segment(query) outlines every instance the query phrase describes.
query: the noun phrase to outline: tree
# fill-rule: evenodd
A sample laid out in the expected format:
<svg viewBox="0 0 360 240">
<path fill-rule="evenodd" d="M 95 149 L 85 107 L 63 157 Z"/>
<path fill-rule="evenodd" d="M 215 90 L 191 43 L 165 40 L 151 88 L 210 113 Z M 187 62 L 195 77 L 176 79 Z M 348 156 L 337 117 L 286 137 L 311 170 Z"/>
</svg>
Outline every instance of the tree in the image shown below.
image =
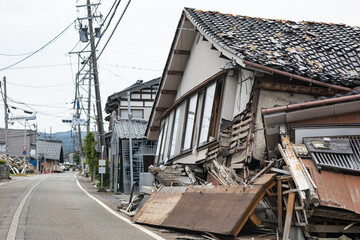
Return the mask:
<svg viewBox="0 0 360 240">
<path fill-rule="evenodd" d="M 94 172 L 95 168 L 99 167 L 98 166 L 98 160 L 100 156 L 100 153 L 96 152 L 95 148 L 96 142 L 94 138 L 94 134 L 92 132 L 88 132 L 88 133 L 86 136 L 84 144 L 84 152 L 87 159 L 88 164 L 90 173 Z M 94 180 L 96 179 L 91 179 Z"/>
<path fill-rule="evenodd" d="M 79 152 L 74 152 L 73 155 L 73 159 L 75 164 L 78 165 L 80 164 L 80 157 Z"/>
</svg>

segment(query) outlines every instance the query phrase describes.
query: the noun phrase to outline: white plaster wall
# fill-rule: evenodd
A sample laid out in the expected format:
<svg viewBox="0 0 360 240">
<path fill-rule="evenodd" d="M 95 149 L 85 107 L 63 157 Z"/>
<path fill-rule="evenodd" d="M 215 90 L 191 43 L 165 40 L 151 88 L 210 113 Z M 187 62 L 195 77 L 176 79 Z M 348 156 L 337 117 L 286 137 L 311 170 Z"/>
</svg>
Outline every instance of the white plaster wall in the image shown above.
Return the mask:
<svg viewBox="0 0 360 240">
<path fill-rule="evenodd" d="M 254 75 L 253 71 L 248 70 L 240 69 L 239 73 L 237 76 L 237 80 L 236 95 L 234 105 L 233 114 L 233 118 L 245 110 L 248 103 L 249 102 L 254 82 Z"/>
<path fill-rule="evenodd" d="M 233 75 L 235 76 L 227 76 L 225 82 L 223 98 L 222 106 L 221 111 L 222 111 L 221 115 L 221 119 L 225 119 L 231 121 L 233 120 L 233 114 L 235 106 L 235 101 L 237 90 L 237 85 L 238 87 L 237 80 L 237 75 Z"/>
<path fill-rule="evenodd" d="M 216 50 L 212 50 L 209 42 L 202 40 L 202 35 L 201 37 L 199 32 L 197 35 L 191 49 L 191 53 L 184 72 L 180 83 L 178 89 L 176 100 L 188 91 L 190 90 L 213 75 L 221 70 L 229 61 L 225 59 L 219 57 L 220 53 Z"/>
<path fill-rule="evenodd" d="M 317 99 L 311 95 L 300 94 L 296 94 L 284 92 L 273 91 L 261 89 L 260 92 L 257 111 L 257 115 L 255 125 L 255 133 L 254 148 L 254 152 L 253 157 L 260 160 L 265 159 L 266 145 L 264 132 L 263 127 L 264 127 L 261 112 L 262 108 L 267 108 L 274 107 L 274 105 L 287 105 L 291 103 L 299 103 L 303 102 L 307 100 L 312 100 Z"/>
</svg>

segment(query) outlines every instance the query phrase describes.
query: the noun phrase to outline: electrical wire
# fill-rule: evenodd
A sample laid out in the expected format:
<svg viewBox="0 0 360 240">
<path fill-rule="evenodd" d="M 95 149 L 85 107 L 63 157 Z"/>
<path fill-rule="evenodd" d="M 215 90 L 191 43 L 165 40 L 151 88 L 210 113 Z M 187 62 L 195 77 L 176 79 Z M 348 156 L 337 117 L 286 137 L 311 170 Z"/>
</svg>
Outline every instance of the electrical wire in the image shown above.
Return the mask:
<svg viewBox="0 0 360 240">
<path fill-rule="evenodd" d="M 3 71 L 8 69 L 18 64 L 19 64 L 24 61 L 31 57 L 48 46 L 52 43 L 54 42 L 63 34 L 74 24 L 76 20 L 75 20 L 70 24 L 56 36 L 51 40 L 43 46 L 26 57 L 14 63 L 3 68 L 0 68 L 0 71 Z"/>
<path fill-rule="evenodd" d="M 114 28 L 110 36 L 107 41 L 103 47 L 102 51 L 100 53 L 97 57 L 98 60 L 102 54 L 107 46 L 113 35 L 124 15 L 127 10 L 128 7 L 131 2 L 131 0 L 129 0 L 119 19 Z"/>
<path fill-rule="evenodd" d="M 96 44 L 95 49 L 92 50 L 90 55 L 86 61 L 85 60 L 83 67 L 77 72 L 81 72 L 84 69 L 86 65 L 90 60 L 92 57 L 94 53 L 95 55 L 96 49 L 97 49 L 100 42 L 110 25 L 120 4 L 121 2 L 121 0 L 115 0 L 114 4 L 112 5 L 114 6 L 116 3 L 115 9 L 113 11 L 109 21 L 107 24 L 107 25 L 103 31 Z M 89 46 L 90 42 L 86 45 L 86 47 L 81 51 L 83 51 Z M 105 17 L 107 18 L 111 12 L 111 10 L 114 8 L 112 7 L 107 16 Z M 105 21 L 104 22 L 105 24 Z"/>
<path fill-rule="evenodd" d="M 66 81 L 68 82 L 58 83 L 60 84 L 49 85 L 37 86 L 27 85 L 19 84 L 8 82 L 8 84 L 9 84 L 22 87 L 33 88 L 49 88 L 61 86 L 66 85 L 69 83 L 71 83 L 74 81 Z"/>
<path fill-rule="evenodd" d="M 112 67 L 121 68 L 125 68 L 137 70 L 151 71 L 155 71 L 160 72 L 163 70 L 155 69 L 145 68 L 133 66 L 120 65 L 116 64 L 100 64 L 102 65 L 106 65 Z"/>
</svg>

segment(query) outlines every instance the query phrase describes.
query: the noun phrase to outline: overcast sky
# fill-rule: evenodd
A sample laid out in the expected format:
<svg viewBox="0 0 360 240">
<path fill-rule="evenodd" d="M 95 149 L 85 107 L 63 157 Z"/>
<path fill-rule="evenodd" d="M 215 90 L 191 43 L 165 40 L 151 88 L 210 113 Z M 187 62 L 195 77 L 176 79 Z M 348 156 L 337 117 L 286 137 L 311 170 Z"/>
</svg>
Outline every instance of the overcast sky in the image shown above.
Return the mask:
<svg viewBox="0 0 360 240">
<path fill-rule="evenodd" d="M 85 4 L 85 0 L 72 1 L 20 0 L 2 1 L 0 11 L 0 78 L 7 77 L 7 86 L 8 104 L 18 109 L 11 109 L 11 116 L 24 116 L 23 110 L 36 112 L 37 121 L 29 121 L 30 126 L 37 123 L 40 131 L 54 132 L 70 130 L 70 125 L 62 123 L 62 119 L 71 119 L 73 114 L 72 105 L 74 98 L 74 79 L 78 68 L 76 55 L 69 55 L 68 52 L 81 50 L 85 45 L 79 44 L 78 25 L 74 24 L 54 42 L 16 66 L 6 69 L 9 66 L 17 62 L 42 47 L 61 32 L 76 19 L 86 14 L 75 6 Z M 182 10 L 185 7 L 258 17 L 299 21 L 303 20 L 342 23 L 353 26 L 360 26 L 360 19 L 359 15 L 360 1 L 352 0 L 319 0 L 285 1 L 253 0 L 249 1 L 231 0 L 133 0 L 104 52 L 99 60 L 99 75 L 103 110 L 108 96 L 125 88 L 140 79 L 146 81 L 160 76 L 164 67 Z M 98 11 L 105 17 L 114 1 L 101 1 Z M 0 128 L 4 128 L 4 106 L 1 98 L 0 105 Z M 123 0 L 113 22 L 117 21 L 127 1 Z M 15 122 L 10 128 L 24 128 L 23 123 Z M 100 52 L 109 36 L 105 35 L 100 46 Z M 82 113 L 82 119 L 87 117 Z M 108 34 L 113 27 L 109 27 Z"/>
</svg>

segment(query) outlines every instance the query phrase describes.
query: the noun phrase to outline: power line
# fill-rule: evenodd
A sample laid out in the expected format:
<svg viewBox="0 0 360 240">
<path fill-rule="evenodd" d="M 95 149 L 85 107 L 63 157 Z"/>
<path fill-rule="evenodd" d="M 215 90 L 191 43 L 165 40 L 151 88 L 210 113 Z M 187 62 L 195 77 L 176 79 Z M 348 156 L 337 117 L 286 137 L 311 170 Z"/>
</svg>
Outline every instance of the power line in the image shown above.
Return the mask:
<svg viewBox="0 0 360 240">
<path fill-rule="evenodd" d="M 35 54 L 43 49 L 48 46 L 59 38 L 64 32 L 70 28 L 70 26 L 74 24 L 75 22 L 75 20 L 70 24 L 62 31 L 55 37 L 39 49 L 35 51 L 26 57 L 6 67 L 0 69 L 0 71 L 3 71 L 12 67 L 26 60 Z"/>
<path fill-rule="evenodd" d="M 55 67 L 68 66 L 71 64 L 67 63 L 62 63 L 64 64 L 55 64 L 39 65 L 28 66 L 20 67 L 14 67 L 9 70 L 22 69 L 27 69 L 40 68 Z"/>
<path fill-rule="evenodd" d="M 118 68 L 125 68 L 137 70 L 153 71 L 161 72 L 162 70 L 157 69 L 145 68 L 133 66 L 120 65 L 114 64 L 102 64 L 99 66 L 104 65 L 105 65 Z"/>
<path fill-rule="evenodd" d="M 69 83 L 71 83 L 74 81 L 69 81 L 65 82 L 57 84 L 51 85 L 35 86 L 31 85 L 27 85 L 12 83 L 9 82 L 9 84 L 22 87 L 33 88 L 48 88 L 61 86 L 66 85 Z"/>
<path fill-rule="evenodd" d="M 103 47 L 102 51 L 100 53 L 97 57 L 97 59 L 99 59 L 109 42 L 115 32 L 115 31 L 117 28 L 125 13 L 126 12 L 129 5 L 131 1 L 132 0 L 129 0 L 119 19 L 114 28 L 110 36 L 107 41 Z"/>
</svg>

